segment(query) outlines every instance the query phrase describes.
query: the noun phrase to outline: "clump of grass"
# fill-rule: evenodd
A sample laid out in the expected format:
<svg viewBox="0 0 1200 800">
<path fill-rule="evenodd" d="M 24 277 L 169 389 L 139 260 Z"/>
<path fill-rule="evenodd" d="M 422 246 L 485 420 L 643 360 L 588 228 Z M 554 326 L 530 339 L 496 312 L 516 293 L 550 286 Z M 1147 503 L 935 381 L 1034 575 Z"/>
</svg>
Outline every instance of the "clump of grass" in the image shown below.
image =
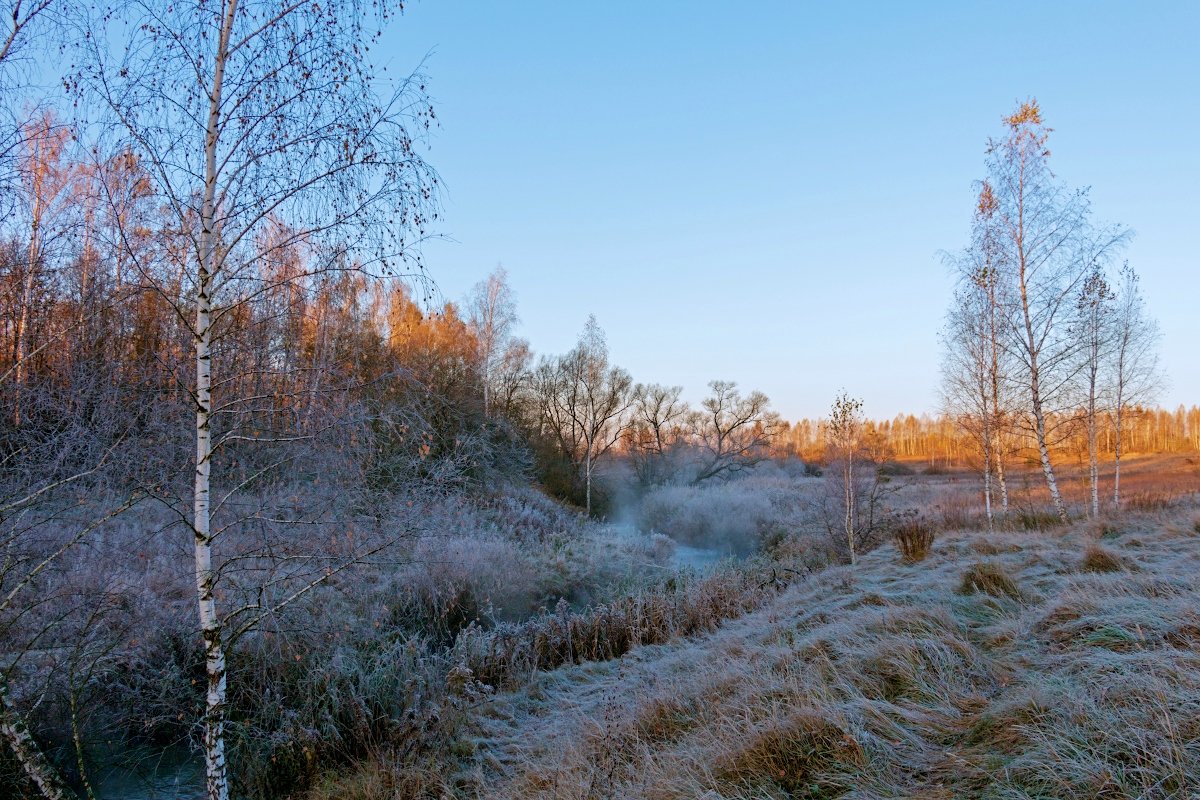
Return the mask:
<svg viewBox="0 0 1200 800">
<path fill-rule="evenodd" d="M 1088 645 L 1116 651 L 1126 651 L 1136 648 L 1139 644 L 1139 637 L 1133 632 L 1118 624 L 1105 624 L 1083 634 L 1082 641 Z"/>
<path fill-rule="evenodd" d="M 1130 494 L 1125 501 L 1125 508 L 1132 511 L 1153 512 L 1165 510 L 1175 503 L 1176 497 L 1173 492 L 1162 490 L 1146 490 Z"/>
<path fill-rule="evenodd" d="M 1088 544 L 1079 566 L 1079 571 L 1102 573 L 1129 571 L 1133 571 L 1134 565 L 1126 559 L 1109 549 L 1095 542 Z"/>
<path fill-rule="evenodd" d="M 982 593 L 998 597 L 1009 597 L 1015 599 L 1021 599 L 1023 594 L 1016 582 L 1001 565 L 995 562 L 979 562 L 970 566 L 963 576 L 959 590 L 963 594 Z"/>
<path fill-rule="evenodd" d="M 912 564 L 924 560 L 931 550 L 935 539 L 935 532 L 932 526 L 919 516 L 911 516 L 904 519 L 893 528 L 893 537 L 904 563 Z"/>
<path fill-rule="evenodd" d="M 641 739 L 653 742 L 666 742 L 676 740 L 694 726 L 694 711 L 684 702 L 674 697 L 656 697 L 638 708 L 635 724 L 635 729 Z"/>
<path fill-rule="evenodd" d="M 750 569 L 733 569 L 694 579 L 682 575 L 670 579 L 658 590 L 647 590 L 574 612 L 565 604 L 516 624 L 502 624 L 488 631 L 472 624 L 461 631 L 453 648 L 455 658 L 483 683 L 501 688 L 519 685 L 524 675 L 565 665 L 616 658 L 641 645 L 663 643 L 675 637 L 715 630 L 722 622 L 754 610 L 787 586 L 787 581 L 776 576 L 766 580 Z"/>
<path fill-rule="evenodd" d="M 832 797 L 849 788 L 836 779 L 839 765 L 850 767 L 861 765 L 865 760 L 861 745 L 826 714 L 816 709 L 798 709 L 741 739 L 739 747 L 722 758 L 717 771 L 721 779 L 737 784 L 755 786 L 774 785 L 795 797 Z"/>
<path fill-rule="evenodd" d="M 1093 521 L 1090 531 L 1091 535 L 1097 539 L 1107 541 L 1119 538 L 1125 532 L 1117 524 L 1110 520 L 1104 519 Z"/>
<path fill-rule="evenodd" d="M 977 538 L 970 541 L 969 545 L 972 550 L 983 555 L 998 555 L 1006 553 L 1016 553 L 1021 551 L 1020 545 L 1010 542 L 1002 543 L 993 539 Z"/>
<path fill-rule="evenodd" d="M 1030 509 L 1017 510 L 1014 519 L 1018 527 L 1024 530 L 1040 531 L 1053 529 L 1061 525 L 1062 521 L 1054 512 Z"/>
<path fill-rule="evenodd" d="M 1054 699 L 1043 696 L 1039 689 L 1030 688 L 1021 690 L 1014 696 L 989 707 L 974 718 L 965 738 L 966 743 L 976 745 L 988 745 L 1003 752 L 1014 752 L 1028 742 L 1029 727 L 1043 721 Z"/>
</svg>

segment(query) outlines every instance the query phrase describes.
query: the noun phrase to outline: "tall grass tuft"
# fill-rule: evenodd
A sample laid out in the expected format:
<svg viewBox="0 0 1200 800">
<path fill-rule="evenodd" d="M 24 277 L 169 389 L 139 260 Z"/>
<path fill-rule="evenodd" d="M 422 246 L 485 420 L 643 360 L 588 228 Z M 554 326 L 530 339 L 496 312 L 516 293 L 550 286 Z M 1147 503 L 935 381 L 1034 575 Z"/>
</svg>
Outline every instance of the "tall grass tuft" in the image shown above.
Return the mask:
<svg viewBox="0 0 1200 800">
<path fill-rule="evenodd" d="M 1085 551 L 1079 567 L 1080 571 L 1100 573 L 1131 571 L 1136 567 L 1131 562 L 1109 549 L 1094 542 L 1089 544 Z"/>
<path fill-rule="evenodd" d="M 916 515 L 909 515 L 893 527 L 893 538 L 900 553 L 902 561 L 909 564 L 917 563 L 925 559 L 930 552 L 935 540 L 935 530 L 924 519 Z"/>
<path fill-rule="evenodd" d="M 965 594 L 982 593 L 997 597 L 1008 597 L 1014 599 L 1023 599 L 1023 594 L 1013 577 L 998 562 L 990 561 L 976 563 L 970 566 L 962 577 L 959 592 Z"/>
</svg>

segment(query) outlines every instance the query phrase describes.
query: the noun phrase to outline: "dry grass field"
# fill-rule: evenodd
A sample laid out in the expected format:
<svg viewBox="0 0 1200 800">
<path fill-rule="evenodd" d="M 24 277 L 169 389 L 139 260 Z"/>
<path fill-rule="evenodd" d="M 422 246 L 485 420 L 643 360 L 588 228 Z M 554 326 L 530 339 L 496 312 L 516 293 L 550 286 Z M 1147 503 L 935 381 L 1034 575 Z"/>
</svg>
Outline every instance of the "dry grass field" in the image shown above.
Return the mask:
<svg viewBox="0 0 1200 800">
<path fill-rule="evenodd" d="M 622 659 L 547 672 L 524 691 L 494 699 L 479 715 L 473 766 L 460 780 L 460 793 L 478 798 L 825 798 L 1189 798 L 1200 792 L 1200 524 L 1192 512 L 1176 511 L 1077 524 L 1068 530 L 991 536 L 974 531 L 942 535 L 925 561 L 903 565 L 890 544 L 866 557 L 857 569 L 833 568 L 798 584 L 763 608 L 702 637 L 637 650 Z"/>
<path fill-rule="evenodd" d="M 534 673 L 524 687 L 473 701 L 440 771 L 427 771 L 416 783 L 410 768 L 388 768 L 386 759 L 328 784 L 315 795 L 372 798 L 411 796 L 574 800 L 614 798 L 742 800 L 778 798 L 1195 798 L 1200 791 L 1200 514 L 1192 502 L 1179 502 L 1165 510 L 1131 512 L 1048 531 L 1016 532 L 947 531 L 939 534 L 927 558 L 909 564 L 890 543 L 864 557 L 856 568 L 831 567 L 796 581 L 753 611 L 703 633 L 633 649 L 623 656 Z"/>
</svg>

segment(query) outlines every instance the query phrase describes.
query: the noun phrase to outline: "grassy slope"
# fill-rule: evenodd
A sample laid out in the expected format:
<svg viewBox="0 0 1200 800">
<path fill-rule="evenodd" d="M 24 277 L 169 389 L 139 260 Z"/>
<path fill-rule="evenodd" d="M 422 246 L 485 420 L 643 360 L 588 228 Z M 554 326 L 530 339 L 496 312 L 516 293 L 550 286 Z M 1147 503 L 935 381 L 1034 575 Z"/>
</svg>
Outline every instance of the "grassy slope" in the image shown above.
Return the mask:
<svg viewBox="0 0 1200 800">
<path fill-rule="evenodd" d="M 456 782 L 461 796 L 496 798 L 759 798 L 792 797 L 1184 798 L 1200 796 L 1200 540 L 1191 514 L 1177 511 L 1160 516 L 1136 516 L 1104 523 L 1081 523 L 1066 531 L 1030 534 L 943 534 L 926 562 L 901 566 L 890 544 L 870 555 L 855 569 L 835 568 L 798 583 L 762 610 L 724 625 L 715 634 L 637 650 L 622 659 L 546 672 L 522 692 L 496 697 L 480 710 L 474 757 Z"/>
</svg>

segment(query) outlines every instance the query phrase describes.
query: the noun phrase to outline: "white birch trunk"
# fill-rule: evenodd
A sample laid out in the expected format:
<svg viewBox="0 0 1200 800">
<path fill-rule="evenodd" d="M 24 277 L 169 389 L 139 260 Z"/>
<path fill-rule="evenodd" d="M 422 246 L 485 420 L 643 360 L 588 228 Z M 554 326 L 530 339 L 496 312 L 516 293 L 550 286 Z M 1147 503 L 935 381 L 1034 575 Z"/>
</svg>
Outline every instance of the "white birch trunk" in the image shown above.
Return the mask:
<svg viewBox="0 0 1200 800">
<path fill-rule="evenodd" d="M 1056 481 L 1046 439 L 1046 424 L 1040 400 L 1034 402 L 1036 433 L 1041 464 L 1047 485 L 1056 513 L 1064 523 L 1069 522 L 1069 518 Z"/>
<path fill-rule="evenodd" d="M 998 484 L 1001 497 L 1001 513 L 1006 516 L 1009 509 L 1009 499 L 1004 468 L 1003 451 L 998 443 L 997 448 L 995 466 Z"/>
<path fill-rule="evenodd" d="M 1029 360 L 1030 398 L 1035 421 L 1035 431 L 1042 468 L 1048 489 L 1056 512 L 1062 522 L 1069 523 L 1069 518 L 1058 488 L 1047 444 L 1046 421 L 1040 387 L 1037 338 L 1034 331 L 1029 304 L 1024 257 L 1024 243 L 1019 237 L 1018 241 L 1022 262 L 1020 268 L 1019 286 Z"/>
<path fill-rule="evenodd" d="M 1090 488 L 1091 517 L 1098 517 L 1100 512 L 1099 503 L 1098 445 L 1096 410 L 1095 405 L 1095 392 L 1094 387 L 1089 398 L 1088 419 L 1089 480 Z"/>
<path fill-rule="evenodd" d="M 1120 490 L 1121 463 L 1123 439 L 1122 435 L 1123 417 L 1123 399 L 1118 392 L 1115 412 L 1114 433 L 1114 464 L 1113 497 L 1114 509 L 1119 511 L 1121 499 Z"/>
<path fill-rule="evenodd" d="M 852 566 L 856 564 L 855 519 L 855 499 L 853 465 L 853 452 L 851 449 L 847 456 L 845 471 L 845 525 L 850 562 Z"/>
<path fill-rule="evenodd" d="M 33 166 L 32 204 L 30 238 L 19 313 L 15 333 L 16 344 L 14 381 L 18 389 L 14 411 L 14 423 L 18 428 L 22 423 L 22 390 L 26 384 L 28 366 L 26 362 L 29 349 L 28 342 L 31 311 L 34 299 L 35 277 L 40 258 L 42 202 L 42 190 L 44 167 L 40 162 L 42 144 L 39 143 Z"/>
<path fill-rule="evenodd" d="M 0 674 L 0 734 L 8 744 L 11 751 L 26 775 L 37 788 L 41 795 L 49 800 L 69 800 L 75 796 L 54 767 L 46 758 L 24 722 L 10 704 L 7 683 Z"/>
<path fill-rule="evenodd" d="M 226 0 L 225 15 L 217 47 L 205 140 L 205 179 L 200 219 L 200 261 L 197 279 L 195 346 L 196 370 L 196 454 L 194 496 L 194 550 L 199 619 L 205 654 L 207 685 L 204 721 L 204 741 L 207 800 L 230 800 L 225 747 L 226 695 L 226 668 L 222 621 L 217 610 L 215 597 L 217 573 L 213 565 L 211 520 L 212 408 L 212 294 L 220 261 L 216 198 L 218 173 L 217 160 L 223 80 L 230 38 L 238 0 Z"/>
<path fill-rule="evenodd" d="M 591 498 L 592 476 L 592 462 L 591 447 L 589 442 L 588 452 L 585 457 L 585 508 L 587 516 L 590 518 L 591 514 Z"/>
<path fill-rule="evenodd" d="M 213 569 L 210 496 L 212 443 L 211 436 L 211 324 L 206 271 L 202 271 L 202 287 L 197 297 L 197 333 L 195 343 L 197 376 L 196 461 L 194 496 L 194 552 L 199 618 L 204 646 L 207 681 L 206 702 L 204 718 L 204 744 L 208 800 L 228 800 L 229 795 L 224 736 L 226 685 L 226 670 L 221 621 L 216 608 L 215 595 L 217 572 Z"/>
<path fill-rule="evenodd" d="M 994 528 L 993 505 L 992 470 L 992 455 L 991 434 L 990 430 L 985 433 L 985 440 L 983 474 L 985 510 L 989 531 Z"/>
</svg>

